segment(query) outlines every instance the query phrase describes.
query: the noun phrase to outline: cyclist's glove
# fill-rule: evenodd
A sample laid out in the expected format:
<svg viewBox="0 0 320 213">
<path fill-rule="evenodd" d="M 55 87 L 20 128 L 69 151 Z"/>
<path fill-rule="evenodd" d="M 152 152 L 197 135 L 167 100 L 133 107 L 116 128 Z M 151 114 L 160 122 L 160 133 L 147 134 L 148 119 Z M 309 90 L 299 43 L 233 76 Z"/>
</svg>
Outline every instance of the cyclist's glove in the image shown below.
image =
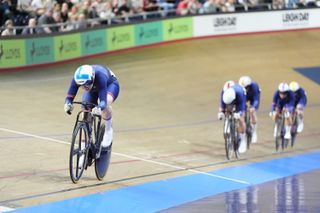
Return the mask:
<svg viewBox="0 0 320 213">
<path fill-rule="evenodd" d="M 92 110 L 92 114 L 95 115 L 101 116 L 101 108 L 99 107 L 94 107 Z"/>
<path fill-rule="evenodd" d="M 70 115 L 72 113 L 73 107 L 72 103 L 65 103 L 64 106 L 64 111 L 68 114 Z"/>
<path fill-rule="evenodd" d="M 276 115 L 276 111 L 271 111 L 273 112 L 269 112 L 269 116 L 272 117 Z"/>
<path fill-rule="evenodd" d="M 234 118 L 238 120 L 239 119 L 241 118 L 241 112 L 236 112 L 238 113 L 234 113 Z"/>
<path fill-rule="evenodd" d="M 223 120 L 225 116 L 223 112 L 219 112 L 217 115 L 218 120 Z"/>
</svg>

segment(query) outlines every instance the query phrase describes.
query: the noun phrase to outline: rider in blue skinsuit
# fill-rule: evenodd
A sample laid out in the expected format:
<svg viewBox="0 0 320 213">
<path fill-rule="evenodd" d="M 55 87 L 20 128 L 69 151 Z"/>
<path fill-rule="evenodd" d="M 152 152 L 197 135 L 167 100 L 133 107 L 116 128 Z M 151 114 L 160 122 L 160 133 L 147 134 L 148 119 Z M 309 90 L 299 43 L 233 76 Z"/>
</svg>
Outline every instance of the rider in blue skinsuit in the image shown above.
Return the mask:
<svg viewBox="0 0 320 213">
<path fill-rule="evenodd" d="M 224 115 L 229 107 L 227 106 L 235 106 L 235 108 L 234 117 L 239 120 L 239 129 L 238 129 L 240 137 L 240 142 L 239 149 L 238 149 L 240 153 L 244 153 L 246 150 L 245 133 L 246 126 L 244 116 L 245 116 L 246 104 L 246 98 L 245 93 L 243 89 L 240 85 L 234 84 L 234 85 L 228 88 L 223 88 L 226 89 L 221 92 L 221 94 L 220 107 L 218 115 L 218 119 L 221 120 L 225 117 Z"/>
<path fill-rule="evenodd" d="M 257 115 L 256 113 L 259 108 L 260 102 L 260 90 L 259 85 L 248 76 L 242 76 L 239 80 L 239 85 L 240 85 L 245 89 L 246 93 L 246 101 L 250 103 L 249 109 L 247 109 L 250 115 L 252 128 L 253 132 L 252 137 L 252 143 L 256 143 L 257 141 Z"/>
<path fill-rule="evenodd" d="M 272 110 L 271 115 L 273 118 L 275 122 L 277 117 L 284 109 L 285 121 L 285 131 L 286 129 L 285 135 L 285 139 L 291 139 L 291 134 L 292 116 L 293 110 L 294 112 L 295 97 L 293 92 L 289 90 L 289 86 L 287 83 L 283 82 L 278 86 L 278 90 L 274 93 L 272 106 L 271 109 Z M 274 137 L 276 136 L 276 132 L 277 132 L 276 126 L 275 125 L 274 133 Z"/>
<path fill-rule="evenodd" d="M 302 132 L 304 126 L 303 121 L 303 110 L 307 103 L 307 96 L 305 91 L 297 82 L 293 81 L 292 81 L 289 86 L 290 89 L 293 93 L 294 91 L 295 99 L 295 109 L 297 113 L 297 121 L 298 125 L 297 130 L 298 133 Z"/>
<path fill-rule="evenodd" d="M 94 114 L 101 115 L 105 123 L 105 132 L 102 143 L 102 147 L 108 147 L 111 143 L 113 138 L 112 119 L 112 111 L 111 104 L 117 99 L 119 92 L 119 84 L 117 78 L 111 70 L 105 66 L 101 65 L 81 65 L 75 72 L 65 99 L 64 111 L 71 115 L 73 108 L 72 104 L 80 86 L 84 91 L 82 101 L 87 102 L 98 104 L 99 99 L 99 103 L 98 107 L 93 108 L 92 111 Z"/>
</svg>

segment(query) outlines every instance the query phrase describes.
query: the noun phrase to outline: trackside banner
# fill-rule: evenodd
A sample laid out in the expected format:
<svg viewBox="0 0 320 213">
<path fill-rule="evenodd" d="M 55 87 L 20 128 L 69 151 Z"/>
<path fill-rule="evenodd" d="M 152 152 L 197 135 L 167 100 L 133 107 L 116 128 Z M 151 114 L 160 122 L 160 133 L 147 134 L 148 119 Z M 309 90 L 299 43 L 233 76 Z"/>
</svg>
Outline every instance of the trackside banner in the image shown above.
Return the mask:
<svg viewBox="0 0 320 213">
<path fill-rule="evenodd" d="M 213 15 L 199 16 L 193 18 L 193 36 L 195 37 L 221 35 L 244 33 L 262 32 L 271 31 L 279 31 L 299 29 L 315 28 L 320 27 L 320 9 L 306 9 L 304 10 L 274 11 L 263 12 L 245 13 L 237 13 Z"/>
<path fill-rule="evenodd" d="M 96 31 L 90 31 L 82 33 L 81 34 L 81 55 L 87 55 L 101 53 L 103 52 L 107 52 L 107 31 L 105 30 L 98 30 Z"/>
<path fill-rule="evenodd" d="M 26 54 L 25 49 L 26 51 L 25 45 L 25 41 L 22 39 L 17 39 L 13 40 L 0 40 L 0 68 L 5 68 L 10 67 L 8 68 L 22 66 L 26 64 Z"/>
</svg>

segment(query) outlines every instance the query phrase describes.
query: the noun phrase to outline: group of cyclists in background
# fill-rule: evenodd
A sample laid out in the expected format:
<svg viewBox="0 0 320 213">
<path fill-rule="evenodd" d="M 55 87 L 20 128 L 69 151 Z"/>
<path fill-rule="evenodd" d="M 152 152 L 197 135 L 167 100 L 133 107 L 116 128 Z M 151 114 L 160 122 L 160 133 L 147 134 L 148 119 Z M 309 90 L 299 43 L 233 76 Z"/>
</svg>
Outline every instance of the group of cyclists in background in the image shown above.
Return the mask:
<svg viewBox="0 0 320 213">
<path fill-rule="evenodd" d="M 219 120 L 223 120 L 230 111 L 232 111 L 234 118 L 239 121 L 238 129 L 237 130 L 239 134 L 238 145 L 238 152 L 243 153 L 247 151 L 246 134 L 246 127 L 245 116 L 248 112 L 251 121 L 249 125 L 251 125 L 252 131 L 251 143 L 257 143 L 257 112 L 259 108 L 261 90 L 258 84 L 248 76 L 242 76 L 239 80 L 238 84 L 231 80 L 226 81 L 221 92 L 221 98 L 219 111 L 217 116 Z M 270 117 L 276 122 L 279 116 L 283 114 L 285 119 L 284 126 L 285 128 L 284 139 L 289 140 L 291 139 L 291 129 L 293 122 L 293 116 L 296 116 L 297 122 L 297 133 L 301 133 L 303 129 L 303 110 L 307 103 L 307 98 L 305 90 L 295 81 L 290 82 L 292 83 L 281 82 L 278 87 L 273 96 L 273 99 L 271 107 Z M 278 125 L 275 125 L 274 130 L 274 137 L 276 137 Z"/>
</svg>

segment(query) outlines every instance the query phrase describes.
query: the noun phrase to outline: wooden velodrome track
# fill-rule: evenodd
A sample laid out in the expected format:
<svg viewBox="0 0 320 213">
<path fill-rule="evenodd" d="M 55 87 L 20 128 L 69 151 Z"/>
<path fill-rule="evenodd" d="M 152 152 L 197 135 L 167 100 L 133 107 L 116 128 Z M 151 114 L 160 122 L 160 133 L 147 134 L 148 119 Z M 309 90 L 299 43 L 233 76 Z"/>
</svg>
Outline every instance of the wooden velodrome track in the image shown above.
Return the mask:
<svg viewBox="0 0 320 213">
<path fill-rule="evenodd" d="M 181 42 L 88 59 L 66 64 L 21 72 L 7 73 L 0 73 L 1 118 L 0 123 L 0 206 L 15 208 L 26 207 L 109 190 L 156 180 L 185 175 L 193 173 L 182 168 L 192 168 L 198 171 L 211 171 L 217 169 L 291 155 L 320 149 L 319 139 L 320 133 L 319 123 L 320 109 L 319 85 L 297 73 L 292 68 L 319 66 L 320 38 L 320 30 L 211 38 Z M 114 116 L 114 144 L 111 164 L 106 178 L 101 182 L 96 180 L 93 168 L 87 170 L 79 184 L 73 184 L 69 177 L 68 164 L 70 135 L 75 121 L 75 115 L 69 116 L 64 113 L 63 108 L 64 99 L 70 81 L 76 66 L 87 63 L 99 63 L 108 65 L 119 78 L 121 89 L 118 100 L 113 104 Z M 216 116 L 219 103 L 219 95 L 224 82 L 231 79 L 236 81 L 244 74 L 250 76 L 260 84 L 262 90 L 261 105 L 259 115 L 258 142 L 246 153 L 242 155 L 240 160 L 228 162 L 225 157 L 222 129 L 222 122 L 217 121 Z M 297 145 L 282 153 L 275 153 L 272 134 L 273 124 L 268 115 L 273 93 L 281 81 L 297 80 L 308 92 L 308 106 L 305 111 L 305 130 L 299 137 Z"/>
</svg>

